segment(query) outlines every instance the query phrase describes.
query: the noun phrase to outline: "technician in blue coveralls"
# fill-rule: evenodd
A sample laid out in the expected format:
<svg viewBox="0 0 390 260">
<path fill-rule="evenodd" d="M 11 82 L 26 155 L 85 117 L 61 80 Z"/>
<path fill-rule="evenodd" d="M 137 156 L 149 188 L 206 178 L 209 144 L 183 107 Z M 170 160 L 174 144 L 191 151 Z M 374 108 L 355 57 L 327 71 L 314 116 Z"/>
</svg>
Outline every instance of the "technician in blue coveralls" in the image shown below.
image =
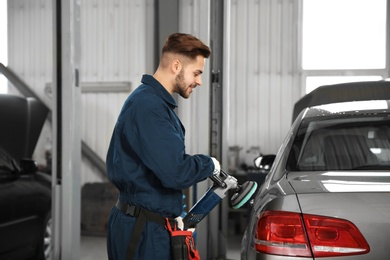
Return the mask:
<svg viewBox="0 0 390 260">
<path fill-rule="evenodd" d="M 120 193 L 118 203 L 111 210 L 107 226 L 107 249 L 109 259 L 138 259 L 149 260 L 156 259 L 163 260 L 172 258 L 171 254 L 169 232 L 164 228 L 164 223 L 158 220 L 166 217 L 174 218 L 182 214 L 182 191 L 214 174 L 219 173 L 220 167 L 219 162 L 210 156 L 201 154 L 191 155 L 185 153 L 185 130 L 174 110 L 177 106 L 172 94 L 177 93 L 185 99 L 189 98 L 193 90 L 202 84 L 201 76 L 204 69 L 205 60 L 210 56 L 210 48 L 192 35 L 176 33 L 168 37 L 162 51 L 159 67 L 154 75 L 143 75 L 142 83 L 127 99 L 118 118 L 112 137 L 107 156 L 107 174 L 109 179 L 118 189 Z M 142 222 L 146 215 L 147 222 Z"/>
</svg>

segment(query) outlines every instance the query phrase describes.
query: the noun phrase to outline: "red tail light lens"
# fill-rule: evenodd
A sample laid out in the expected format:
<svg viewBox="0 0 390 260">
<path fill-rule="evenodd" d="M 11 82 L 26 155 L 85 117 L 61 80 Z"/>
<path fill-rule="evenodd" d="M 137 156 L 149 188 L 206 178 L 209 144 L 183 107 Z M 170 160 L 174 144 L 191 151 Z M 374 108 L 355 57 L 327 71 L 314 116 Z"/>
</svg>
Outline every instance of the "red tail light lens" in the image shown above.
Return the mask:
<svg viewBox="0 0 390 260">
<path fill-rule="evenodd" d="M 298 213 L 279 211 L 267 211 L 262 213 L 258 221 L 255 237 L 255 247 L 257 251 L 269 254 L 283 255 L 287 256 L 320 257 L 341 256 L 345 255 L 364 254 L 369 252 L 369 246 L 360 232 L 354 224 L 346 220 L 322 216 L 310 215 L 302 215 Z"/>
<path fill-rule="evenodd" d="M 363 254 L 368 253 L 370 249 L 368 244 L 361 233 L 355 225 L 349 221 L 342 219 L 333 218 L 321 216 L 309 215 L 303 215 L 303 216 L 309 239 L 315 256 L 318 257 L 335 256 L 348 255 Z"/>
<path fill-rule="evenodd" d="M 290 212 L 274 211 L 266 211 L 261 214 L 258 224 L 255 236 L 255 247 L 257 251 L 269 254 L 292 256 L 311 256 L 312 254 L 308 245 L 300 214 Z"/>
</svg>

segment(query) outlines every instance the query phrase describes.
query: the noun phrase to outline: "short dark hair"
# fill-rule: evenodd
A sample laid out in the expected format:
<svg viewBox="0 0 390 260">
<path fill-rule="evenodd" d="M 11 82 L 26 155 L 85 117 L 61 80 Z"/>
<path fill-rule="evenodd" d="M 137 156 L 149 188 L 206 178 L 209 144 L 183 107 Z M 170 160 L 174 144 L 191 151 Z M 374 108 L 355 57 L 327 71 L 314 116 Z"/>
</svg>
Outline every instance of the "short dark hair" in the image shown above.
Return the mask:
<svg viewBox="0 0 390 260">
<path fill-rule="evenodd" d="M 210 48 L 197 38 L 189 34 L 179 33 L 174 33 L 168 37 L 162 49 L 162 54 L 167 53 L 173 53 L 182 55 L 191 59 L 195 59 L 199 55 L 204 56 L 202 57 L 207 58 L 210 56 L 211 52 Z"/>
</svg>

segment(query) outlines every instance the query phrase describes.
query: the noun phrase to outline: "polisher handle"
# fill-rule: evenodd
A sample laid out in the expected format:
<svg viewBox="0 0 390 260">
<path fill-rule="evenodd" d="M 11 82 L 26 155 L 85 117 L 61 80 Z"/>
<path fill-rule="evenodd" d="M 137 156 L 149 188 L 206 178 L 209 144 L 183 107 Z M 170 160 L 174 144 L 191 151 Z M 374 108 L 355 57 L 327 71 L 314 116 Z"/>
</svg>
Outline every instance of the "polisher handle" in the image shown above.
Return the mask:
<svg viewBox="0 0 390 260">
<path fill-rule="evenodd" d="M 226 188 L 227 186 L 227 184 L 223 181 L 229 176 L 226 172 L 221 169 L 220 172 L 219 176 L 215 175 L 210 176 L 210 178 L 214 183 L 214 184 L 223 188 Z"/>
</svg>

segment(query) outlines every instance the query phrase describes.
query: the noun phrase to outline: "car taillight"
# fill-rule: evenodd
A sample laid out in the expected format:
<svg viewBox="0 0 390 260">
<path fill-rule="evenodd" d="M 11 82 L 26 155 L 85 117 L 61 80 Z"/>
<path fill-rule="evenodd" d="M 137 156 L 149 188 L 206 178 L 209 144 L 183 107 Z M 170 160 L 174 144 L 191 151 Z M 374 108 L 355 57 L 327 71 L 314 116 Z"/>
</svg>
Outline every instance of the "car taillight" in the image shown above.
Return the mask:
<svg viewBox="0 0 390 260">
<path fill-rule="evenodd" d="M 255 237 L 255 246 L 256 250 L 264 253 L 291 256 L 312 256 L 311 252 L 307 242 L 306 234 L 303 228 L 302 220 L 300 214 L 290 212 L 274 211 L 264 211 L 261 215 L 258 221 Z"/>
<path fill-rule="evenodd" d="M 254 244 L 257 251 L 269 254 L 283 255 L 287 256 L 320 257 L 341 256 L 345 255 L 364 254 L 369 252 L 369 246 L 360 232 L 354 224 L 346 220 L 323 216 L 312 215 L 280 211 L 264 211 L 261 215 L 258 221 L 255 236 Z"/>
<path fill-rule="evenodd" d="M 363 254 L 368 253 L 370 249 L 368 244 L 361 233 L 355 225 L 349 221 L 342 219 L 320 216 L 302 214 L 314 256 L 318 257 L 335 256 L 348 255 Z"/>
</svg>

